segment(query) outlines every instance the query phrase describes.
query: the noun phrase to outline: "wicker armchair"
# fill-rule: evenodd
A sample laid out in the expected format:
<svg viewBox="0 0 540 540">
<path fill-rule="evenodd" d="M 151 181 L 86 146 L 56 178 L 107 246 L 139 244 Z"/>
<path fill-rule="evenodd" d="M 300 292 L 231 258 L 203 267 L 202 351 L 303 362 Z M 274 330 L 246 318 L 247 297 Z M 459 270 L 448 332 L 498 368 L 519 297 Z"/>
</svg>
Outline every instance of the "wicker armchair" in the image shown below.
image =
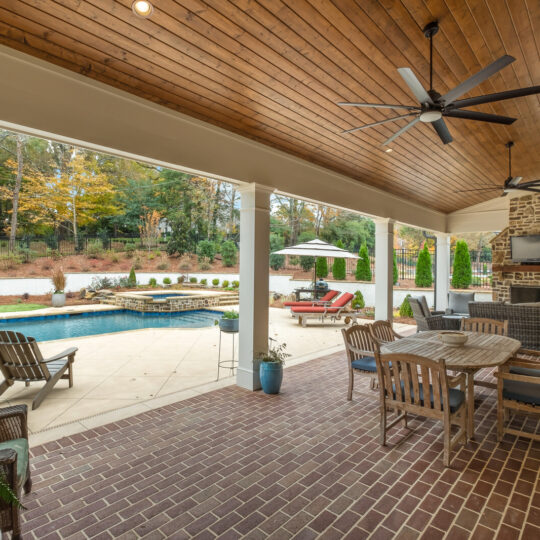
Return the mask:
<svg viewBox="0 0 540 540">
<path fill-rule="evenodd" d="M 410 297 L 409 301 L 417 326 L 417 332 L 421 331 L 436 330 L 441 330 L 445 329 L 445 322 L 442 316 L 445 312 L 430 312 L 425 296 L 419 297 Z"/>
<path fill-rule="evenodd" d="M 26 493 L 30 493 L 32 484 L 30 473 L 27 419 L 27 408 L 24 404 L 0 409 L 0 470 L 3 474 L 6 482 L 19 499 L 22 487 Z M 12 531 L 12 539 L 16 540 L 21 538 L 19 507 L 0 500 L 0 528 L 2 532 Z"/>
</svg>

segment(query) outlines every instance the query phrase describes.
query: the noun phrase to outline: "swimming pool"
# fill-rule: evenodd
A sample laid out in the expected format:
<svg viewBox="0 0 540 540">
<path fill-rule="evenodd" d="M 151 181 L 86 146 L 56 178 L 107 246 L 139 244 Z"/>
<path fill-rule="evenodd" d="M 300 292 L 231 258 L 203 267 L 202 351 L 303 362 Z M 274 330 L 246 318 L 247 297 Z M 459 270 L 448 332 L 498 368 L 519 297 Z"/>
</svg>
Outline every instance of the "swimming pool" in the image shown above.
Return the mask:
<svg viewBox="0 0 540 540">
<path fill-rule="evenodd" d="M 143 296 L 148 296 L 153 298 L 154 299 L 163 299 L 168 298 L 183 297 L 188 296 L 188 295 L 181 293 L 139 293 Z"/>
<path fill-rule="evenodd" d="M 68 314 L 0 320 L 0 330 L 13 330 L 35 338 L 38 341 L 44 341 L 77 337 L 139 329 L 154 328 L 200 328 L 214 325 L 214 321 L 222 317 L 222 313 L 206 310 L 166 313 L 142 313 L 129 310 L 116 310 L 112 311 L 90 312 L 76 314 Z"/>
</svg>

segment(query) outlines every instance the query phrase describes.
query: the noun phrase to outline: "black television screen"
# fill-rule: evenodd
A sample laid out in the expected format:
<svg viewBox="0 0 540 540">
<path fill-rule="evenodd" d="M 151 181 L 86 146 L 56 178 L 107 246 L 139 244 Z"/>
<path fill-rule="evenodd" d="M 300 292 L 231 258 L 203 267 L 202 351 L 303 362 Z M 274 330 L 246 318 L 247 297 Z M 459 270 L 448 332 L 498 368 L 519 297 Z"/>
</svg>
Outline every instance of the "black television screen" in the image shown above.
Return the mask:
<svg viewBox="0 0 540 540">
<path fill-rule="evenodd" d="M 540 262 L 540 235 L 532 235 L 528 236 L 514 236 L 510 238 L 511 242 L 511 257 L 514 262 Z"/>
</svg>

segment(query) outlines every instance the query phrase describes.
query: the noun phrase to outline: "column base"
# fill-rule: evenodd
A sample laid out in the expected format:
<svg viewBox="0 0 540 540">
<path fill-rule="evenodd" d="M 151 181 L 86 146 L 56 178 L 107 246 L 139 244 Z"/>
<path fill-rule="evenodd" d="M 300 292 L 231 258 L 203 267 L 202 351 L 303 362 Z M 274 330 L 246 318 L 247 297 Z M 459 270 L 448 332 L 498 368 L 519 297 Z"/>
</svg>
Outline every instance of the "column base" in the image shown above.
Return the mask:
<svg viewBox="0 0 540 540">
<path fill-rule="evenodd" d="M 259 372 L 259 365 L 257 361 L 250 370 L 244 367 L 238 367 L 236 377 L 236 384 L 242 388 L 249 390 L 254 391 L 261 389 L 261 386 Z"/>
</svg>

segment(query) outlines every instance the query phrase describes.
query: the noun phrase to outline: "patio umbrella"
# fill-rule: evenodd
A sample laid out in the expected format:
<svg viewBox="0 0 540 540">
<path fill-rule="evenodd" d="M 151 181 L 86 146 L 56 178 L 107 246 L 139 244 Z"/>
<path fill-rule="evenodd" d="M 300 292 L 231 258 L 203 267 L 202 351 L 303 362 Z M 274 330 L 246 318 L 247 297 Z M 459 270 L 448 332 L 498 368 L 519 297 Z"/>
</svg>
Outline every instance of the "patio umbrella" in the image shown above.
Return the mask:
<svg viewBox="0 0 540 540">
<path fill-rule="evenodd" d="M 338 247 L 318 239 L 315 239 L 310 241 L 302 243 L 273 252 L 273 254 L 282 255 L 308 256 L 317 257 L 326 257 L 350 259 L 358 259 L 358 256 Z M 315 289 L 316 277 L 316 264 L 314 267 L 314 287 Z"/>
</svg>

